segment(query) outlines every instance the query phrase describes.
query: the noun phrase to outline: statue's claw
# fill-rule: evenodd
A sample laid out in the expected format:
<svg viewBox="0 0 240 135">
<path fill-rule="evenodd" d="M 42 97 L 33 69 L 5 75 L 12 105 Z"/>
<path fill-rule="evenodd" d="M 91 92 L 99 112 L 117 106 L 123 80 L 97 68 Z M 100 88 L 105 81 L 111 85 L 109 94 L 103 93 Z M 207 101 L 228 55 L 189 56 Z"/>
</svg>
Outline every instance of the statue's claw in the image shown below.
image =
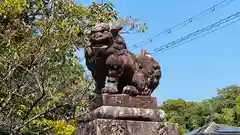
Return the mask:
<svg viewBox="0 0 240 135">
<path fill-rule="evenodd" d="M 109 84 L 107 85 L 102 89 L 102 93 L 116 94 L 118 91 L 117 87 L 113 84 Z"/>
<path fill-rule="evenodd" d="M 151 96 L 152 91 L 150 90 L 152 89 L 147 89 L 147 87 L 144 91 L 144 93 L 143 91 L 141 95 L 144 96 Z"/>
</svg>

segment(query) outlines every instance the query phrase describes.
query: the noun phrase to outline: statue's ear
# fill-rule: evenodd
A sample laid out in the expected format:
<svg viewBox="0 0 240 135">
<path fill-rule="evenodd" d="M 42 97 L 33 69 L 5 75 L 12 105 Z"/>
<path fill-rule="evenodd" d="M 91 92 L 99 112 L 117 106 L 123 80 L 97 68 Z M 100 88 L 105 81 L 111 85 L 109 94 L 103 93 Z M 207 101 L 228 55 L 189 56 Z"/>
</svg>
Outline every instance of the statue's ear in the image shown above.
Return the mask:
<svg viewBox="0 0 240 135">
<path fill-rule="evenodd" d="M 116 26 L 111 26 L 110 31 L 110 32 L 114 34 L 118 34 L 120 30 L 121 31 L 123 28 L 123 26 L 122 25 L 118 25 Z"/>
<path fill-rule="evenodd" d="M 146 50 L 145 49 L 141 49 L 140 55 L 141 54 L 142 55 L 146 55 Z"/>
<path fill-rule="evenodd" d="M 145 50 L 146 49 L 141 49 L 141 55 L 145 56 L 151 59 L 153 59 L 152 55 Z"/>
</svg>

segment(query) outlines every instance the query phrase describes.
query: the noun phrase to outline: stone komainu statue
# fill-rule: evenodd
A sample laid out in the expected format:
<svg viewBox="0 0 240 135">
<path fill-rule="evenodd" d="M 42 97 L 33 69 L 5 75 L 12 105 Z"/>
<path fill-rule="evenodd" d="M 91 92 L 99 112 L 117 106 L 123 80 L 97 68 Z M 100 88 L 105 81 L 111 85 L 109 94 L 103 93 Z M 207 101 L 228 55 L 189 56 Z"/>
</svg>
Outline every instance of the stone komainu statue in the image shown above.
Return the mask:
<svg viewBox="0 0 240 135">
<path fill-rule="evenodd" d="M 86 45 L 84 49 L 86 61 L 86 65 L 91 72 L 94 79 L 96 83 L 96 88 L 95 92 L 98 94 L 105 93 L 118 94 L 122 93 L 127 94 L 134 96 L 139 95 L 151 95 L 154 89 L 158 86 L 161 76 L 161 72 L 159 63 L 148 53 L 143 49 L 140 54 L 136 56 L 127 49 L 125 40 L 119 34 L 119 32 L 122 28 L 122 26 L 111 26 L 105 23 L 101 23 L 91 28 L 91 31 L 89 37 L 89 44 Z"/>
</svg>

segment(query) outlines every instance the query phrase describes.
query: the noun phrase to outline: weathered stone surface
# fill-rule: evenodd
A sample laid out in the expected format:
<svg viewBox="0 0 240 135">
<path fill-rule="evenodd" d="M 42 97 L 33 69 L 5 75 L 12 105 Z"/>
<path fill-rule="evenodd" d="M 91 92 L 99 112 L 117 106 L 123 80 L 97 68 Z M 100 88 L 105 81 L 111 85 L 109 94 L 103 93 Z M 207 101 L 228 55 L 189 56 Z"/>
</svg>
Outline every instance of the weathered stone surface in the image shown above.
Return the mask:
<svg viewBox="0 0 240 135">
<path fill-rule="evenodd" d="M 146 96 L 140 96 L 132 97 L 128 95 L 124 94 L 102 94 L 94 99 L 90 107 L 90 109 L 91 111 L 103 105 L 106 106 L 114 106 L 129 107 L 142 108 L 157 109 L 157 102 L 156 97 Z"/>
<path fill-rule="evenodd" d="M 132 108 L 115 106 L 114 106 L 102 106 L 82 116 L 80 120 L 82 122 L 86 122 L 91 121 L 97 119 L 114 119 L 129 120 L 148 121 L 158 121 L 160 122 L 164 120 L 164 114 L 165 114 L 163 110 L 157 109 L 136 108 Z"/>
<path fill-rule="evenodd" d="M 176 125 L 166 123 L 162 122 L 152 122 L 140 121 L 120 120 L 99 119 L 98 119 L 95 120 L 90 122 L 82 126 L 73 133 L 72 135 L 179 135 Z"/>
<path fill-rule="evenodd" d="M 105 93 L 114 94 L 123 93 L 134 96 L 139 95 L 150 96 L 152 92 L 156 89 L 160 81 L 162 73 L 161 72 L 161 68 L 159 62 L 153 58 L 150 53 L 145 50 L 141 50 L 140 54 L 136 55 L 129 50 L 125 41 L 123 37 L 118 33 L 124 28 L 121 25 L 111 26 L 107 23 L 99 23 L 91 28 L 89 33 L 88 31 L 88 38 L 84 47 L 84 52 L 86 60 L 86 65 L 89 70 L 93 73 L 92 76 L 95 81 L 96 85 L 95 90 L 98 94 Z"/>
</svg>

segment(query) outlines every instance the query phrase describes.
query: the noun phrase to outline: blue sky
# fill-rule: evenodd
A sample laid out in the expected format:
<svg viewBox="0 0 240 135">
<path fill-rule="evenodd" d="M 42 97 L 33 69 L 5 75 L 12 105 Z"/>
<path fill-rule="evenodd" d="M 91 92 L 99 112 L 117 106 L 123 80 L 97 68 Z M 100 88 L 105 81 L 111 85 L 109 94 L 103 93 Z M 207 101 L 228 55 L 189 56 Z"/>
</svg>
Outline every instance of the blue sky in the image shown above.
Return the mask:
<svg viewBox="0 0 240 135">
<path fill-rule="evenodd" d="M 232 84 L 239 85 L 240 69 L 240 64 L 239 60 L 240 56 L 240 22 L 238 22 L 225 28 L 178 47 L 162 53 L 156 53 L 155 58 L 160 62 L 163 74 L 159 87 L 153 92 L 153 96 L 157 97 L 159 103 L 165 100 L 170 99 L 182 98 L 189 101 L 198 101 L 215 96 L 217 88 L 222 88 Z M 188 34 L 204 27 L 230 15 L 240 11 L 240 0 L 236 0 L 227 6 L 220 8 L 216 8 L 215 11 L 203 16 L 182 28 L 177 30 L 173 30 L 171 34 L 167 34 L 157 37 L 153 36 L 158 33 L 173 26 L 210 7 L 223 0 L 151 0 L 147 1 L 143 0 L 110 0 L 116 6 L 116 10 L 120 12 L 120 16 L 123 17 L 129 15 L 140 20 L 141 21 L 147 23 L 148 29 L 146 33 L 140 34 L 133 34 L 123 35 L 128 45 L 131 46 L 142 41 L 142 40 L 147 41 L 149 37 L 153 37 L 152 42 L 145 44 L 138 48 L 132 51 L 135 53 L 139 52 L 141 48 L 151 51 L 155 48 L 177 39 Z M 76 0 L 80 4 L 88 4 L 92 2 L 91 0 Z M 80 51 L 78 56 L 83 57 L 83 55 Z M 97 2 L 101 2 L 101 0 L 97 0 Z"/>
</svg>

